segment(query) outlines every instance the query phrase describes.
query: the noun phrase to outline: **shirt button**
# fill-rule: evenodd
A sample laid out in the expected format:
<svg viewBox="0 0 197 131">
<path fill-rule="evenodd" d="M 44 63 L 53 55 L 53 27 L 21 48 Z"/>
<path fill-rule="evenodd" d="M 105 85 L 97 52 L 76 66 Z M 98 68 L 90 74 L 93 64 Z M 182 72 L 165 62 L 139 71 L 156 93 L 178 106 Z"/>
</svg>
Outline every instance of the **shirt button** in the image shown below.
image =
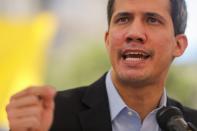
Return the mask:
<svg viewBox="0 0 197 131">
<path fill-rule="evenodd" d="M 130 112 L 129 110 L 128 115 L 131 116 L 132 114 L 131 110 Z"/>
</svg>

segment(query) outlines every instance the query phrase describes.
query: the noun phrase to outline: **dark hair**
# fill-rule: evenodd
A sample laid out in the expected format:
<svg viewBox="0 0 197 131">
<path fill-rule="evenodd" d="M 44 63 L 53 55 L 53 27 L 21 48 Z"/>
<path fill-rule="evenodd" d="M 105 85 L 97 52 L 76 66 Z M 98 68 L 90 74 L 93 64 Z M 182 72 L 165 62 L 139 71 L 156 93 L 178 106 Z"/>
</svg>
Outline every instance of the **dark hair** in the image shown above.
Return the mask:
<svg viewBox="0 0 197 131">
<path fill-rule="evenodd" d="M 186 27 L 187 23 L 187 9 L 185 0 L 170 0 L 171 12 L 171 16 L 173 23 L 175 34 L 175 35 L 180 34 L 184 34 L 185 32 Z M 107 10 L 108 24 L 109 26 L 111 21 L 111 20 L 114 9 L 114 6 L 115 0 L 108 0 Z"/>
</svg>

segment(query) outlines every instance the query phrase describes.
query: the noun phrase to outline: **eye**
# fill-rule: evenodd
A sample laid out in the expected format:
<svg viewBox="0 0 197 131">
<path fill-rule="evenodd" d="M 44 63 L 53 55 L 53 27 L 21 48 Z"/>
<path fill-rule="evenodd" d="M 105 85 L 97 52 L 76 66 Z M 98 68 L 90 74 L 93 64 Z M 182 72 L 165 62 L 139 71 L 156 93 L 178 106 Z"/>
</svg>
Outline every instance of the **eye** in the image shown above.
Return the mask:
<svg viewBox="0 0 197 131">
<path fill-rule="evenodd" d="M 151 24 L 159 24 L 161 22 L 156 18 L 152 17 L 148 17 L 147 20 L 148 23 Z"/>
<path fill-rule="evenodd" d="M 118 18 L 116 21 L 117 24 L 124 24 L 128 22 L 129 20 L 129 18 L 127 17 L 120 17 L 122 18 Z"/>
</svg>

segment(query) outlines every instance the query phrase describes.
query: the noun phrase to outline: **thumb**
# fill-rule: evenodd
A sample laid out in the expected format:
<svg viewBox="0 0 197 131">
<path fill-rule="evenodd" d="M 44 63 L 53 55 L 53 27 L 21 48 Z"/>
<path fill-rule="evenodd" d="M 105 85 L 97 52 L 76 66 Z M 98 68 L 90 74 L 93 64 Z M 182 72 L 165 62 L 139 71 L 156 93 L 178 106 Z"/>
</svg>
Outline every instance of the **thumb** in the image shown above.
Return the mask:
<svg viewBox="0 0 197 131">
<path fill-rule="evenodd" d="M 40 96 L 41 98 L 43 109 L 42 116 L 41 125 L 41 129 L 43 129 L 39 131 L 48 131 L 51 125 L 52 125 L 54 112 L 54 106 L 55 108 L 54 100 L 56 93 L 55 89 L 49 86 L 45 86 L 42 91 L 42 95 Z"/>
<path fill-rule="evenodd" d="M 42 100 L 43 98 L 43 105 L 45 109 L 53 108 L 54 106 L 54 99 L 56 95 L 56 91 L 53 87 L 49 86 L 43 88 L 43 93 L 41 97 Z"/>
</svg>

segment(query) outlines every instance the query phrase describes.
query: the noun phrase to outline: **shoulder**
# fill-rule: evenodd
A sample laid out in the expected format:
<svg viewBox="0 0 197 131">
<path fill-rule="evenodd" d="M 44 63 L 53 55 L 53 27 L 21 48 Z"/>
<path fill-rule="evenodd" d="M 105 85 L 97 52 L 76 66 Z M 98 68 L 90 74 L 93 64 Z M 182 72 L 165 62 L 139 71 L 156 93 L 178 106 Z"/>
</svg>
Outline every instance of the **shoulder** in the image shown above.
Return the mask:
<svg viewBox="0 0 197 131">
<path fill-rule="evenodd" d="M 86 86 L 82 87 L 79 87 L 63 91 L 59 91 L 56 96 L 55 101 L 56 109 L 62 109 L 64 108 L 69 109 L 69 107 L 72 108 L 71 111 L 73 108 L 73 107 L 77 106 L 79 107 L 78 108 L 75 109 L 78 109 L 79 108 L 80 105 L 81 107 L 82 101 L 82 99 L 88 87 Z"/>
<path fill-rule="evenodd" d="M 50 131 L 62 131 L 69 130 L 71 131 L 80 130 L 79 122 L 78 117 L 79 112 L 83 111 L 86 108 L 82 102 L 83 95 L 84 95 L 88 87 L 78 87 L 78 88 L 66 90 L 64 91 L 59 91 L 56 96 L 55 101 L 54 119 L 52 126 Z"/>
<path fill-rule="evenodd" d="M 72 131 L 81 130 L 80 123 L 80 114 L 86 111 L 89 111 L 91 106 L 96 104 L 100 102 L 104 99 L 105 103 L 106 101 L 105 97 L 105 75 L 92 84 L 87 86 L 73 88 L 73 89 L 66 90 L 57 92 L 57 94 L 55 98 L 55 102 L 54 119 L 52 126 L 50 131 L 63 131 L 67 130 Z"/>
<path fill-rule="evenodd" d="M 58 91 L 57 94 L 56 99 L 65 99 L 76 98 L 74 97 L 78 98 L 81 98 L 85 92 L 88 87 L 86 86 L 82 87 L 79 87 L 75 88 L 62 91 Z"/>
</svg>

